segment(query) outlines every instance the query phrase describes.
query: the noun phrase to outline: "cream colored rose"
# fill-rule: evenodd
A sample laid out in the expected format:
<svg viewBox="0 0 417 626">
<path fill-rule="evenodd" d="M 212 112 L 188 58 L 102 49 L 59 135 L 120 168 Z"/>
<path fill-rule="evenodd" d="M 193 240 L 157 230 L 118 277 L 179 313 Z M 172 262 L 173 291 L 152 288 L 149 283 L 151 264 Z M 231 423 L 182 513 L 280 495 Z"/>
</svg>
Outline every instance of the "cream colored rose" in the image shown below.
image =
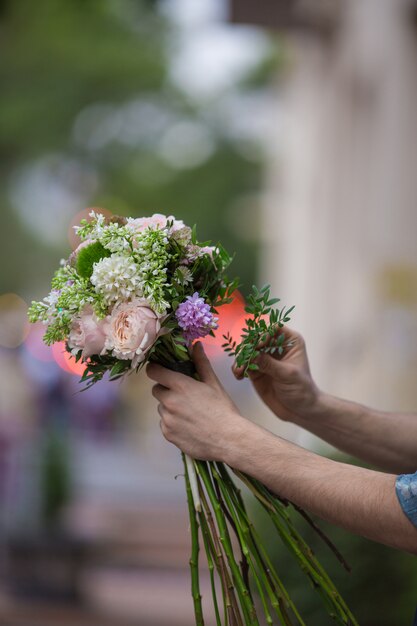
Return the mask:
<svg viewBox="0 0 417 626">
<path fill-rule="evenodd" d="M 106 331 L 107 336 L 105 346 L 106 351 L 110 351 L 114 357 L 124 360 L 132 360 L 132 369 L 145 360 L 146 354 L 161 334 L 161 315 L 157 314 L 149 305 L 148 300 L 141 298 L 137 298 L 130 302 L 120 304 L 115 307 L 110 315 Z"/>
</svg>

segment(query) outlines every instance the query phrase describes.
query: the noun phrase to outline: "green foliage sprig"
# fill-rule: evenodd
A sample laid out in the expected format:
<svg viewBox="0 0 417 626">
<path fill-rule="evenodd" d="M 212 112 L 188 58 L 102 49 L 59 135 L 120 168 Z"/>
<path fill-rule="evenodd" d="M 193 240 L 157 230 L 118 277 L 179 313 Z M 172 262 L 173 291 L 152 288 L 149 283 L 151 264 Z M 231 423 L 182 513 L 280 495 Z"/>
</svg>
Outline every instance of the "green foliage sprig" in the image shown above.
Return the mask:
<svg viewBox="0 0 417 626">
<path fill-rule="evenodd" d="M 259 290 L 256 286 L 252 286 L 252 291 L 248 298 L 245 310 L 250 316 L 245 321 L 246 325 L 242 332 L 242 339 L 240 343 L 234 340 L 230 333 L 223 335 L 225 342 L 222 346 L 227 354 L 235 358 L 237 367 L 244 368 L 243 373 L 246 378 L 250 371 L 255 371 L 260 368 L 254 361 L 260 352 L 282 355 L 284 351 L 285 334 L 279 331 L 290 319 L 290 314 L 293 310 L 294 306 L 287 308 L 272 308 L 281 300 L 277 298 L 271 298 L 270 293 L 271 289 L 270 285 L 266 285 Z"/>
</svg>

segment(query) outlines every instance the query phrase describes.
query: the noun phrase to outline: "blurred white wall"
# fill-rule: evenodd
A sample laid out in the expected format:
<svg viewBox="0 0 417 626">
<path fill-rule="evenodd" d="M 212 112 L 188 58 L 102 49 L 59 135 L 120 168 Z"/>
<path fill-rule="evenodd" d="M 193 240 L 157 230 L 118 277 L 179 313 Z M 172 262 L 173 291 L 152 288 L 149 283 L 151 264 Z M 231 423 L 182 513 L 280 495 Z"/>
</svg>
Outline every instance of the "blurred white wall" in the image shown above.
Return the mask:
<svg viewBox="0 0 417 626">
<path fill-rule="evenodd" d="M 330 392 L 385 409 L 417 409 L 417 71 L 417 29 L 408 0 L 350 0 L 333 37 L 326 39 L 315 33 L 288 36 L 290 64 L 284 79 L 280 77 L 276 90 L 276 105 L 272 113 L 270 140 L 271 157 L 264 208 L 264 243 L 263 274 L 273 285 L 273 290 L 289 304 L 296 304 L 293 326 L 305 334 L 313 372 L 319 385 Z M 302 437 L 297 440 L 305 444 L 311 440 Z"/>
</svg>

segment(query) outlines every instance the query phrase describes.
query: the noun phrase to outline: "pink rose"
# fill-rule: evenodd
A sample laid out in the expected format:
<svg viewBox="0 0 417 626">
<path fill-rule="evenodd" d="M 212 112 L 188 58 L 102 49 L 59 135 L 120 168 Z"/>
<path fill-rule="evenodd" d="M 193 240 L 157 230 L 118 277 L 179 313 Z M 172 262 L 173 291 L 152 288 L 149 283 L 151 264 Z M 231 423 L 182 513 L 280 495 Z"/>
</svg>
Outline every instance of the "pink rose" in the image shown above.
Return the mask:
<svg viewBox="0 0 417 626">
<path fill-rule="evenodd" d="M 162 316 L 158 314 L 149 306 L 149 302 L 146 299 L 138 298 L 130 302 L 124 303 L 115 306 L 109 318 L 106 330 L 107 338 L 106 337 L 105 349 L 112 352 L 113 356 L 119 359 L 132 359 L 132 369 L 145 360 L 146 353 L 152 346 L 160 335 L 164 332 L 161 328 L 161 322 Z"/>
<path fill-rule="evenodd" d="M 133 219 L 128 219 L 128 226 L 135 232 L 140 232 L 148 228 L 157 228 L 162 229 L 166 227 L 167 221 L 167 217 L 161 214 L 155 214 L 150 217 L 139 218 Z"/>
<path fill-rule="evenodd" d="M 172 225 L 171 232 L 173 233 L 185 227 L 183 221 L 179 220 L 175 220 L 173 216 L 168 217 L 162 214 L 157 213 L 152 215 L 151 217 L 138 218 L 134 219 L 127 219 L 127 225 L 135 232 L 140 232 L 148 228 L 157 229 L 155 228 L 162 229 L 166 227 L 168 222 L 173 222 L 173 227 Z"/>
<path fill-rule="evenodd" d="M 74 356 L 81 348 L 83 359 L 99 354 L 103 351 L 106 337 L 105 332 L 106 320 L 98 320 L 91 306 L 87 305 L 79 316 L 73 322 L 68 339 L 68 344 Z"/>
<path fill-rule="evenodd" d="M 173 216 L 168 217 L 169 221 L 173 222 L 173 224 L 170 231 L 172 233 L 176 233 L 179 231 L 185 230 L 191 234 L 191 230 L 189 227 L 185 226 L 184 222 L 181 220 L 175 220 Z"/>
</svg>

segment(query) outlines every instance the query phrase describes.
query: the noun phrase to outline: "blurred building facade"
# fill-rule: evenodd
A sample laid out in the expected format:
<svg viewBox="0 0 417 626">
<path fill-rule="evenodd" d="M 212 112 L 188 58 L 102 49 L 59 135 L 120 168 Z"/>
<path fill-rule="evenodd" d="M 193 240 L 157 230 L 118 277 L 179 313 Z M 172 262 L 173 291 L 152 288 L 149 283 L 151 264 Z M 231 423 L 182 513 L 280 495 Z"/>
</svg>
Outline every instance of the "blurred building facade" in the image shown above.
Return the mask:
<svg viewBox="0 0 417 626">
<path fill-rule="evenodd" d="M 313 372 L 319 385 L 330 392 L 385 409 L 415 410 L 417 405 L 417 251 L 415 240 L 417 225 L 417 127 L 415 116 L 417 101 L 417 76 L 415 69 L 417 50 L 416 3 L 409 0 L 353 0 L 348 3 L 306 2 L 264 3 L 256 18 L 247 3 L 236 1 L 232 13 L 233 20 L 260 22 L 285 32 L 291 60 L 284 77 L 280 76 L 276 86 L 276 106 L 271 109 L 270 163 L 264 207 L 264 275 L 287 304 L 297 304 L 293 324 L 306 336 Z"/>
</svg>

